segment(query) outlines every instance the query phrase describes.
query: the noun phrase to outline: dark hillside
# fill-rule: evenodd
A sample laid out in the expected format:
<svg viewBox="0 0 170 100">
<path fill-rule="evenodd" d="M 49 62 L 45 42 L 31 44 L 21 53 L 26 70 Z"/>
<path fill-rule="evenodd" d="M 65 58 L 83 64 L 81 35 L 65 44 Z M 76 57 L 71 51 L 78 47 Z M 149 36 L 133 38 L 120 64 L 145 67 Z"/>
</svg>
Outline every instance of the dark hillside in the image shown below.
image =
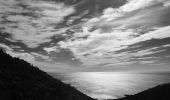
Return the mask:
<svg viewBox="0 0 170 100">
<path fill-rule="evenodd" d="M 53 78 L 46 73 L 40 70 L 36 67 L 34 67 L 30 64 L 26 62 L 23 60 L 17 58 L 13 58 L 7 54 L 0 50 L 0 100 L 93 100 L 93 99 L 87 96 L 68 85 L 65 84 L 60 81 Z"/>
<path fill-rule="evenodd" d="M 124 98 L 118 99 L 116 100 L 170 100 L 170 84 L 163 84 L 165 85 L 160 85 L 156 87 L 152 88 L 137 94 L 133 95 L 128 95 Z"/>
</svg>

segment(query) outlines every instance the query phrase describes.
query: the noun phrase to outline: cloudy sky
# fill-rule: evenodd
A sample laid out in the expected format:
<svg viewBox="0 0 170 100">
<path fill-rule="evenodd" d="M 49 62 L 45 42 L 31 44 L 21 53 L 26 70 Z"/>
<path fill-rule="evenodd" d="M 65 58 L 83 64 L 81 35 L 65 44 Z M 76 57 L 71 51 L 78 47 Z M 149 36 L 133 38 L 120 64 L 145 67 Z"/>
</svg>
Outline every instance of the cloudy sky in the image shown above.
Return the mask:
<svg viewBox="0 0 170 100">
<path fill-rule="evenodd" d="M 170 0 L 0 0 L 0 47 L 12 56 L 21 58 L 33 64 L 46 71 L 51 72 L 93 71 L 170 71 Z"/>
</svg>

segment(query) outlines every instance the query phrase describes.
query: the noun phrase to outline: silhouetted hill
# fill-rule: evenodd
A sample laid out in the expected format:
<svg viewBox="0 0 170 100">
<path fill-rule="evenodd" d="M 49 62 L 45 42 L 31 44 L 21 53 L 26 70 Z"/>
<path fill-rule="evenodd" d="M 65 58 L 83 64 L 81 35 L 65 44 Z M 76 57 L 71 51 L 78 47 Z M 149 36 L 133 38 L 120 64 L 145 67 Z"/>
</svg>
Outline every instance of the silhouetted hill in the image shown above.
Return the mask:
<svg viewBox="0 0 170 100">
<path fill-rule="evenodd" d="M 67 85 L 58 80 L 57 80 L 50 76 L 46 73 L 40 70 L 36 67 L 34 67 L 28 63 L 23 60 L 17 58 L 13 58 L 7 54 L 0 50 L 0 100 L 93 100 L 93 99 L 76 90 L 77 89 L 73 88 L 69 85 Z"/>
<path fill-rule="evenodd" d="M 163 84 L 165 85 L 160 85 L 156 87 L 152 88 L 137 94 L 133 95 L 127 95 L 126 97 L 119 99 L 115 99 L 118 100 L 170 100 L 170 84 Z"/>
</svg>

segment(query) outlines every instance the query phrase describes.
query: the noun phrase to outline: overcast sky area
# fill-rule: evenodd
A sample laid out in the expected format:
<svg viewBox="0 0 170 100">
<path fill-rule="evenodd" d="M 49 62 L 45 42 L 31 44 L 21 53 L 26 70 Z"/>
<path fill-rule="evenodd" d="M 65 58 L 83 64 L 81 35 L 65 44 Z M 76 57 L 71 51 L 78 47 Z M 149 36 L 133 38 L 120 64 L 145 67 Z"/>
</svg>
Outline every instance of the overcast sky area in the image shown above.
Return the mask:
<svg viewBox="0 0 170 100">
<path fill-rule="evenodd" d="M 145 72 L 170 71 L 170 0 L 0 0 L 0 48 L 4 50 L 13 57 L 18 57 L 27 61 L 32 64 L 37 66 L 41 69 L 48 72 L 68 72 L 91 71 L 122 71 Z"/>
</svg>

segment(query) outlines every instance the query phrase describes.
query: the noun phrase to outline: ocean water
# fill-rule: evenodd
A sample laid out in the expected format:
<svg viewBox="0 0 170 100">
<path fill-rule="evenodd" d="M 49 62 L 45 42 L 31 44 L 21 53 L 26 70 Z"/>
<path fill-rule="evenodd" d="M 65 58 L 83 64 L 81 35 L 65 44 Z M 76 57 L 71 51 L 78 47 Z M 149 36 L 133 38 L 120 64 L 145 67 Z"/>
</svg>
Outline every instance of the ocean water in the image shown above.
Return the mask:
<svg viewBox="0 0 170 100">
<path fill-rule="evenodd" d="M 98 100 L 107 99 L 115 99 L 123 97 L 127 94 L 129 95 L 138 93 L 143 91 L 144 90 L 151 88 L 158 85 L 170 82 L 170 74 L 164 73 L 137 73 L 119 72 L 79 72 L 75 73 L 65 74 L 64 75 L 62 79 L 65 83 L 68 83 L 75 87 L 80 91 L 94 98 L 97 98 Z"/>
</svg>

